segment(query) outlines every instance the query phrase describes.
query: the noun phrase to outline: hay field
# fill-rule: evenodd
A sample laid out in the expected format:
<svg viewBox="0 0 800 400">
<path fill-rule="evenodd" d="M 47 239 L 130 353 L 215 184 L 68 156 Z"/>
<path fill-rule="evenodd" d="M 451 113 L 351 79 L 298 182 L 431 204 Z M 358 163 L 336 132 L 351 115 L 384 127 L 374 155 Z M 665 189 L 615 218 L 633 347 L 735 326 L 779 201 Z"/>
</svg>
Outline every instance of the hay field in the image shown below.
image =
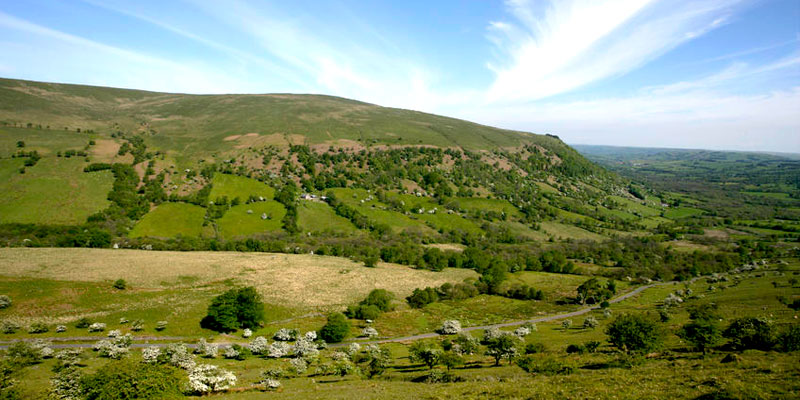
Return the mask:
<svg viewBox="0 0 800 400">
<path fill-rule="evenodd" d="M 373 288 L 385 288 L 403 297 L 409 295 L 414 288 L 440 285 L 446 282 L 458 282 L 477 275 L 472 270 L 450 269 L 437 273 L 384 263 L 375 268 L 368 268 L 347 259 L 322 256 L 258 253 L 214 252 L 157 252 L 153 251 L 69 248 L 2 248 L 0 252 L 0 276 L 91 282 L 125 279 L 132 287 L 147 288 L 167 288 L 190 287 L 233 279 L 236 283 L 256 286 L 267 303 L 283 304 L 289 302 L 294 306 L 308 308 L 324 308 L 349 304 L 362 298 Z"/>
</svg>

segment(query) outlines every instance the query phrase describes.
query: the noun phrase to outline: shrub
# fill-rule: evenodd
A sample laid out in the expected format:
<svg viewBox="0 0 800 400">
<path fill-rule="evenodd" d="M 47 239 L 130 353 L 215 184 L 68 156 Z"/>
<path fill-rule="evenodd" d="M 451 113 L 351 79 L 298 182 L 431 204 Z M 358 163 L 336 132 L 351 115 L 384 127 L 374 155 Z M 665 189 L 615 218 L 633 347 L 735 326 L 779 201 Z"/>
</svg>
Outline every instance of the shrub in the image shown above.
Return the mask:
<svg viewBox="0 0 800 400">
<path fill-rule="evenodd" d="M 314 358 L 318 356 L 319 352 L 316 345 L 311 341 L 304 338 L 299 338 L 295 343 L 291 351 L 297 356 L 305 359 Z"/>
<path fill-rule="evenodd" d="M 45 333 L 49 331 L 49 329 L 47 325 L 42 323 L 37 322 L 32 324 L 31 325 L 28 330 L 28 333 L 33 334 Z"/>
<path fill-rule="evenodd" d="M 681 338 L 693 344 L 695 348 L 699 350 L 705 355 L 708 348 L 717 344 L 722 338 L 722 332 L 715 319 L 697 319 L 685 324 L 677 334 Z"/>
<path fill-rule="evenodd" d="M 660 347 L 663 341 L 663 333 L 656 322 L 640 314 L 622 314 L 609 324 L 606 331 L 610 343 L 621 350 L 630 353 L 648 352 L 656 349 Z"/>
<path fill-rule="evenodd" d="M 367 366 L 366 373 L 368 378 L 373 378 L 374 376 L 383 374 L 391 361 L 391 352 L 386 348 L 382 348 L 377 345 L 369 345 L 366 350 L 367 356 Z"/>
<path fill-rule="evenodd" d="M 201 322 L 201 327 L 221 332 L 231 332 L 241 328 L 255 329 L 264 319 L 264 313 L 263 304 L 260 296 L 252 286 L 239 289 L 232 289 L 214 298 L 209 306 L 207 315 Z"/>
<path fill-rule="evenodd" d="M 723 333 L 723 336 L 730 339 L 733 346 L 737 349 L 754 349 L 769 350 L 774 345 L 775 337 L 774 325 L 768 319 L 761 317 L 745 317 L 734 320 Z"/>
<path fill-rule="evenodd" d="M 168 322 L 166 321 L 158 321 L 156 324 L 155 330 L 157 331 L 161 331 L 165 330 L 168 324 Z"/>
<path fill-rule="evenodd" d="M 543 343 L 537 343 L 539 342 L 535 343 L 530 343 L 526 345 L 525 350 L 525 354 L 534 354 L 541 353 L 545 352 L 545 347 Z"/>
<path fill-rule="evenodd" d="M 569 354 L 577 353 L 578 354 L 582 354 L 586 352 L 586 350 L 585 346 L 578 344 L 571 344 L 567 346 L 566 351 Z"/>
<path fill-rule="evenodd" d="M 83 396 L 81 382 L 83 375 L 78 369 L 73 366 L 61 368 L 54 377 L 50 379 L 51 386 L 50 389 L 50 398 L 59 399 L 78 399 Z"/>
<path fill-rule="evenodd" d="M 96 322 L 88 326 L 88 331 L 91 332 L 100 332 L 105 331 L 106 327 L 106 323 L 100 323 Z"/>
<path fill-rule="evenodd" d="M 144 329 L 144 321 L 142 320 L 134 320 L 131 324 L 131 330 L 136 332 L 140 331 Z"/>
<path fill-rule="evenodd" d="M 590 317 L 585 318 L 583 324 L 584 329 L 593 329 L 599 325 L 599 324 L 598 320 L 594 317 L 592 316 L 588 316 Z"/>
<path fill-rule="evenodd" d="M 2 321 L 2 323 L 0 323 L 0 331 L 5 334 L 12 334 L 19 330 L 20 326 L 17 324 L 11 321 Z"/>
<path fill-rule="evenodd" d="M 362 330 L 362 334 L 360 334 L 364 337 L 373 338 L 380 336 L 378 332 L 375 328 L 371 327 L 367 327 Z"/>
<path fill-rule="evenodd" d="M 267 339 L 262 336 L 257 337 L 247 346 L 250 352 L 255 355 L 259 355 L 266 354 L 269 349 L 269 344 Z"/>
<path fill-rule="evenodd" d="M 353 305 L 349 306 L 345 313 L 349 318 L 353 318 L 365 320 L 373 320 L 378 318 L 381 314 L 381 310 L 377 306 L 373 305 Z"/>
<path fill-rule="evenodd" d="M 335 343 L 339 342 L 346 337 L 350 329 L 350 324 L 342 313 L 333 313 L 328 316 L 327 323 L 319 332 L 319 337 L 330 343 Z"/>
<path fill-rule="evenodd" d="M 87 318 L 83 317 L 76 322 L 75 327 L 78 329 L 85 329 L 89 327 L 90 326 L 90 322 Z"/>
<path fill-rule="evenodd" d="M 251 329 L 245 328 L 243 331 L 242 336 L 243 338 L 247 338 L 251 337 L 253 333 Z"/>
<path fill-rule="evenodd" d="M 800 325 L 791 325 L 784 331 L 778 336 L 777 342 L 781 351 L 786 352 L 791 352 L 800 350 Z"/>
<path fill-rule="evenodd" d="M 412 308 L 421 308 L 428 304 L 433 303 L 439 300 L 439 296 L 435 288 L 428 287 L 424 289 L 415 288 L 410 296 L 406 297 L 406 300 Z"/>
<path fill-rule="evenodd" d="M 301 358 L 294 358 L 290 360 L 290 372 L 296 375 L 301 375 L 306 371 L 308 367 L 308 363 L 305 359 Z"/>
<path fill-rule="evenodd" d="M 567 320 L 562 321 L 562 328 L 566 330 L 570 329 L 573 323 L 574 322 L 570 319 L 565 319 Z"/>
<path fill-rule="evenodd" d="M 162 364 L 166 364 L 186 370 L 191 370 L 195 367 L 196 363 L 193 356 L 185 345 L 181 343 L 173 343 L 166 346 L 158 357 L 158 362 Z"/>
<path fill-rule="evenodd" d="M 541 374 L 550 376 L 563 374 L 564 375 L 570 374 L 575 371 L 575 367 L 569 364 L 563 363 L 557 359 L 550 357 L 542 359 L 538 359 L 534 356 L 527 356 L 516 358 L 516 364 L 525 371 L 531 373 Z"/>
<path fill-rule="evenodd" d="M 40 363 L 49 353 L 52 357 L 52 349 L 49 348 L 47 342 L 38 340 L 34 342 L 17 341 L 10 345 L 9 346 L 6 351 L 6 357 L 11 364 L 16 366 L 23 367 Z"/>
<path fill-rule="evenodd" d="M 189 373 L 189 386 L 194 393 L 204 393 L 216 392 L 225 390 L 235 385 L 237 380 L 236 376 L 231 372 L 214 365 L 203 364 L 195 367 Z"/>
<path fill-rule="evenodd" d="M 453 341 L 451 351 L 463 355 L 470 355 L 476 353 L 479 349 L 479 343 L 477 339 L 470 335 L 464 333 L 460 333 Z"/>
<path fill-rule="evenodd" d="M 66 325 L 57 325 L 55 331 L 58 333 L 62 333 L 67 331 L 67 329 Z"/>
<path fill-rule="evenodd" d="M 125 290 L 127 287 L 127 282 L 123 279 L 118 279 L 112 284 L 113 288 L 120 290 Z"/>
<path fill-rule="evenodd" d="M 132 343 L 132 336 L 128 333 L 127 335 L 114 337 L 108 340 L 99 340 L 93 347 L 93 349 L 98 352 L 101 357 L 105 357 L 113 359 L 120 359 L 126 356 L 129 352 L 129 348 Z"/>
<path fill-rule="evenodd" d="M 270 346 L 267 353 L 268 357 L 274 358 L 278 358 L 283 357 L 288 355 L 291 349 L 291 346 L 285 342 L 273 342 Z"/>
<path fill-rule="evenodd" d="M 215 344 L 208 343 L 205 338 L 201 338 L 198 342 L 196 347 L 194 353 L 206 358 L 216 358 L 218 354 L 219 350 L 219 346 Z"/>
<path fill-rule="evenodd" d="M 299 335 L 299 331 L 297 329 L 293 329 L 281 328 L 273 335 L 273 340 L 284 341 L 291 341 L 296 340 L 297 336 Z"/>
<path fill-rule="evenodd" d="M 442 327 L 438 330 L 442 334 L 451 335 L 460 333 L 462 328 L 460 322 L 457 320 L 445 320 L 442 325 Z"/>
<path fill-rule="evenodd" d="M 12 303 L 12 301 L 10 297 L 6 295 L 0 295 L 0 309 L 3 309 L 11 307 Z"/>
<path fill-rule="evenodd" d="M 81 391 L 86 399 L 128 399 L 151 398 L 178 398 L 181 394 L 181 374 L 174 368 L 158 365 L 137 363 L 128 361 L 108 363 L 103 366 L 94 373 L 81 380 Z"/>
<path fill-rule="evenodd" d="M 238 351 L 236 347 L 232 346 L 228 346 L 223 353 L 223 358 L 228 359 L 243 360 L 244 356 Z"/>
<path fill-rule="evenodd" d="M 390 311 L 392 308 L 391 303 L 395 296 L 390 292 L 384 289 L 373 289 L 368 295 L 365 299 L 360 302 L 361 305 L 372 305 L 376 306 L 379 310 L 383 312 Z"/>
<path fill-rule="evenodd" d="M 154 364 L 158 362 L 158 359 L 161 353 L 161 349 L 156 346 L 152 346 L 142 349 L 142 358 L 144 363 Z"/>
</svg>

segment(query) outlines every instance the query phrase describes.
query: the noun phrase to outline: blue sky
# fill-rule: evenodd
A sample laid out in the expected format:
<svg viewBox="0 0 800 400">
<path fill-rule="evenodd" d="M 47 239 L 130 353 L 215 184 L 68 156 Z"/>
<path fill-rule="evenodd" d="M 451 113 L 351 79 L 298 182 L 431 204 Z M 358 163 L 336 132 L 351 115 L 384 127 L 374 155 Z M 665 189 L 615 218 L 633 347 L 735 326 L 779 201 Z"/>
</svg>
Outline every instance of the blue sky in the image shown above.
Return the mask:
<svg viewBox="0 0 800 400">
<path fill-rule="evenodd" d="M 800 152 L 800 0 L 602 0 L 406 1 L 305 0 L 273 2 L 250 0 L 119 1 L 115 0 L 0 0 L 0 77 L 190 93 L 322 93 L 451 116 L 500 127 L 560 135 L 567 143 Z"/>
</svg>

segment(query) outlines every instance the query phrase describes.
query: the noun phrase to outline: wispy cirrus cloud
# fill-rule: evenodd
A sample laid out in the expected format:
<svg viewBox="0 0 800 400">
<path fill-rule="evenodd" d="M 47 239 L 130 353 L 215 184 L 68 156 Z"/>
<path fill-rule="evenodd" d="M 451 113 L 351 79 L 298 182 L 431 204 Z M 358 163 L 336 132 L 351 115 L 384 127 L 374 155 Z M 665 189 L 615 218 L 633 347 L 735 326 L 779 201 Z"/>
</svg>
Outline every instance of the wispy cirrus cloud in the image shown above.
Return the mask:
<svg viewBox="0 0 800 400">
<path fill-rule="evenodd" d="M 496 44 L 499 55 L 489 66 L 497 75 L 487 94 L 488 100 L 494 102 L 513 102 L 537 100 L 564 93 L 600 80 L 629 72 L 681 44 L 698 37 L 724 24 L 737 6 L 741 5 L 741 0 L 705 0 L 683 1 L 627 0 L 606 1 L 584 0 L 554 0 L 539 2 L 528 0 L 507 0 L 506 4 L 513 21 L 492 22 L 488 27 L 490 39 Z"/>
</svg>

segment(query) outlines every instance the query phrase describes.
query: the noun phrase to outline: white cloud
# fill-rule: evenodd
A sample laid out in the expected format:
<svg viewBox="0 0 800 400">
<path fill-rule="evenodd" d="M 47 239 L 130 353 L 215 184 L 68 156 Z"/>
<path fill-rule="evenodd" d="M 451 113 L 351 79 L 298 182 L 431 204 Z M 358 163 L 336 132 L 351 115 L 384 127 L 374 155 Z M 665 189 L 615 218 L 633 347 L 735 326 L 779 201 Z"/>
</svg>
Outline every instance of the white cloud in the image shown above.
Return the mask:
<svg viewBox="0 0 800 400">
<path fill-rule="evenodd" d="M 462 117 L 469 116 L 483 123 L 510 128 L 557 134 L 570 143 L 750 150 L 800 151 L 800 84 L 773 91 L 743 95 L 731 92 L 731 87 L 796 73 L 800 64 L 800 57 L 794 55 L 764 65 L 750 66 L 740 63 L 701 79 L 645 88 L 632 96 L 568 102 L 555 102 L 541 101 L 525 104 L 484 107 L 465 112 Z"/>
<path fill-rule="evenodd" d="M 602 79 L 626 73 L 686 41 L 699 36 L 724 24 L 732 8 L 738 4 L 740 0 L 696 0 L 692 1 L 620 0 L 603 1 L 593 0 L 550 0 L 543 3 L 534 3 L 527 0 L 508 0 L 506 4 L 517 23 L 494 22 L 489 25 L 490 38 L 499 45 L 498 49 L 504 56 L 490 66 L 497 76 L 488 93 L 488 100 L 492 102 L 511 102 L 537 100 L 569 91 Z"/>
</svg>

